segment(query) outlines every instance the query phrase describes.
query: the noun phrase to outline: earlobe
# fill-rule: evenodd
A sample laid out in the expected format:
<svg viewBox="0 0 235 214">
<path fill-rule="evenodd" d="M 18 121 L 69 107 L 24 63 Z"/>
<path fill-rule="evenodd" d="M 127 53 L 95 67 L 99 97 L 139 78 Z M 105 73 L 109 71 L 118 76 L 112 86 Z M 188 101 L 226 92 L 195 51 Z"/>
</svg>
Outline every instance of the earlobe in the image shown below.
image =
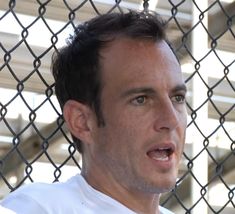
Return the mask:
<svg viewBox="0 0 235 214">
<path fill-rule="evenodd" d="M 86 105 L 74 100 L 70 100 L 65 103 L 63 110 L 63 115 L 69 130 L 75 137 L 79 138 L 82 142 L 86 143 L 90 143 L 92 141 L 91 134 L 90 120 L 92 120 L 91 115 L 91 109 Z"/>
</svg>

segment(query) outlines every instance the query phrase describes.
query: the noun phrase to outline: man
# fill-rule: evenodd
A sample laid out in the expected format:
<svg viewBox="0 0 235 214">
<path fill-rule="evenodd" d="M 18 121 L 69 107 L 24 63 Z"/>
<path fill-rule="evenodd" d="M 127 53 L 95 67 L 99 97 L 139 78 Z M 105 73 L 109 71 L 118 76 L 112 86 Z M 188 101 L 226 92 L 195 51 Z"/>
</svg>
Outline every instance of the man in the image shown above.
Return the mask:
<svg viewBox="0 0 235 214">
<path fill-rule="evenodd" d="M 78 27 L 68 46 L 62 49 L 53 58 L 53 74 L 55 78 L 55 87 L 57 96 L 63 110 L 63 115 L 78 149 L 81 153 L 83 162 L 81 174 L 71 178 L 67 183 L 43 184 L 34 184 L 20 188 L 3 201 L 3 205 L 20 214 L 32 214 L 93 213 L 106 214 L 110 213 L 125 214 L 143 213 L 147 214 L 172 213 L 159 206 L 159 199 L 161 194 L 170 190 L 174 187 L 185 140 L 186 118 L 185 96 L 186 88 L 183 81 L 179 63 L 165 40 L 165 35 L 162 23 L 157 16 L 152 14 L 130 12 L 126 14 L 107 14 L 93 19 Z"/>
</svg>

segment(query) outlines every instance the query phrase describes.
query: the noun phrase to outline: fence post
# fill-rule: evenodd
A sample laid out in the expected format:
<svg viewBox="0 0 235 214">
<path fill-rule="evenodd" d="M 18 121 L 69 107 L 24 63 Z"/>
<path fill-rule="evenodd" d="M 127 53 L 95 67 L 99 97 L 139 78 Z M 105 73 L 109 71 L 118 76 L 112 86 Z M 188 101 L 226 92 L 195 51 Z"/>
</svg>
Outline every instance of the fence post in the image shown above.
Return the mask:
<svg viewBox="0 0 235 214">
<path fill-rule="evenodd" d="M 207 89 L 198 74 L 197 71 L 200 67 L 200 75 L 202 74 L 204 82 L 208 84 L 208 76 L 207 71 L 202 68 L 199 61 L 203 57 L 205 50 L 208 50 L 208 34 L 204 29 L 202 25 L 207 28 L 208 26 L 208 13 L 200 13 L 208 8 L 208 0 L 196 0 L 192 2 L 193 26 L 198 25 L 193 29 L 192 40 L 192 54 L 196 60 L 195 67 L 196 74 L 193 79 L 192 86 L 192 94 L 193 92 L 192 101 L 193 110 L 197 109 L 195 122 L 200 128 L 200 130 L 205 131 L 208 117 L 208 103 L 205 103 L 199 110 L 198 108 L 207 98 Z M 206 185 L 208 181 L 208 158 L 207 153 L 208 152 L 204 151 L 197 157 L 198 153 L 203 149 L 202 143 L 204 139 L 198 132 L 194 135 L 193 139 L 192 150 L 193 158 L 197 158 L 193 161 L 193 166 L 192 171 L 196 178 L 197 179 L 192 178 L 192 197 L 191 195 L 193 205 L 196 205 L 192 211 L 193 214 L 197 214 L 201 213 L 206 214 L 208 213 L 208 208 L 206 204 L 202 198 L 198 203 L 198 201 L 202 196 L 202 186 Z M 207 200 L 208 192 L 203 196 Z M 204 189 L 207 191 L 207 188 Z"/>
</svg>

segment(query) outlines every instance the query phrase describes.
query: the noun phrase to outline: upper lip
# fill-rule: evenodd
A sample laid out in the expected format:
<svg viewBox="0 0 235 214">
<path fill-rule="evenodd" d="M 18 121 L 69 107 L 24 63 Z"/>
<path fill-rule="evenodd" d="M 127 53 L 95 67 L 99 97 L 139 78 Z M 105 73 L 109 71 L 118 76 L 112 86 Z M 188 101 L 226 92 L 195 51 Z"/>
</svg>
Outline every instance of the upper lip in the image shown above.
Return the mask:
<svg viewBox="0 0 235 214">
<path fill-rule="evenodd" d="M 159 150 L 166 150 L 170 156 L 172 154 L 175 152 L 176 148 L 175 144 L 172 142 L 166 142 L 164 143 L 160 143 L 153 145 L 147 150 L 147 154 L 152 151 Z"/>
</svg>

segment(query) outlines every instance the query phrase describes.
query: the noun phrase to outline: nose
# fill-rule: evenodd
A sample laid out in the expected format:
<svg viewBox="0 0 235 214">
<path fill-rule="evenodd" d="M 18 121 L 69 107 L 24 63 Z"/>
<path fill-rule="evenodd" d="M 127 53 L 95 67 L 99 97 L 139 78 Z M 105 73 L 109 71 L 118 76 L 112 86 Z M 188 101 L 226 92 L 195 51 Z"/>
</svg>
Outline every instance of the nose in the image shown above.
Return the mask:
<svg viewBox="0 0 235 214">
<path fill-rule="evenodd" d="M 173 104 L 169 98 L 169 100 L 159 103 L 158 107 L 156 109 L 155 113 L 156 113 L 154 125 L 154 129 L 159 132 L 160 131 L 168 130 L 169 131 L 176 129 L 179 125 L 180 121 L 179 116 L 180 118 L 179 113 Z"/>
</svg>

